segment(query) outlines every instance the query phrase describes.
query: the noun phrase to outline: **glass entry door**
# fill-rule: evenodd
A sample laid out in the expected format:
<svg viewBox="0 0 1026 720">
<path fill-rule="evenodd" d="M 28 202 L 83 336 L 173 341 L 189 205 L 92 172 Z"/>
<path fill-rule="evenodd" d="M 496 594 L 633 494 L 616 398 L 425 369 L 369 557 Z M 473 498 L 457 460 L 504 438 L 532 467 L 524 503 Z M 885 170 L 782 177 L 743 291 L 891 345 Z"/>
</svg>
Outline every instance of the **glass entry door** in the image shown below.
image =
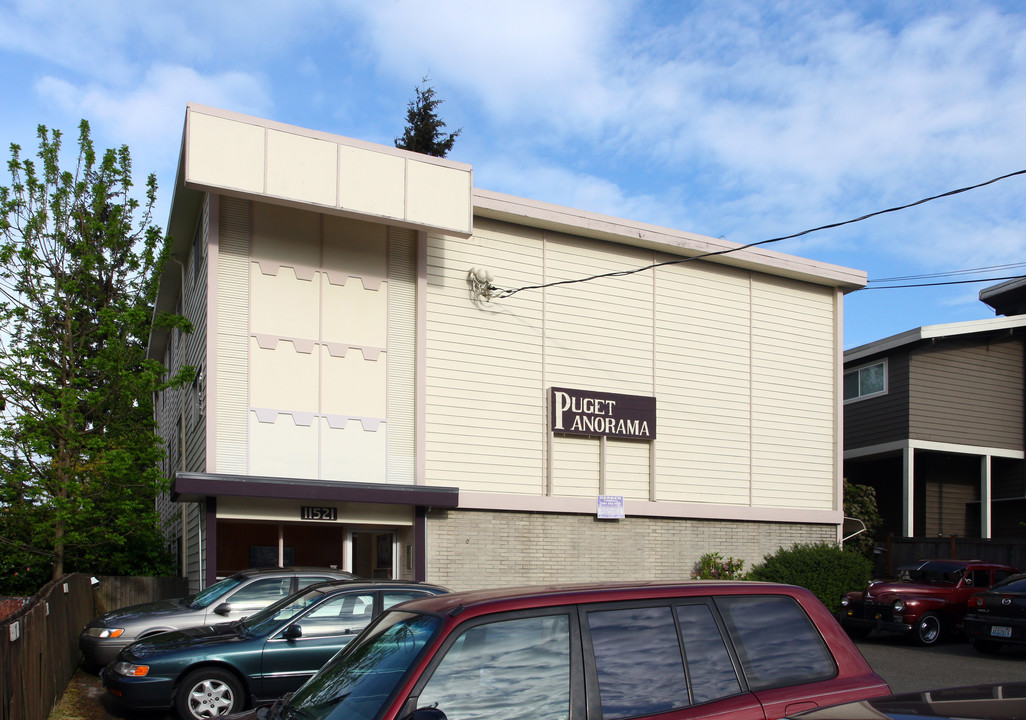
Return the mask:
<svg viewBox="0 0 1026 720">
<path fill-rule="evenodd" d="M 390 531 L 355 531 L 350 534 L 351 562 L 351 571 L 359 577 L 373 579 L 391 579 L 397 577 L 395 562 L 395 533 Z"/>
</svg>

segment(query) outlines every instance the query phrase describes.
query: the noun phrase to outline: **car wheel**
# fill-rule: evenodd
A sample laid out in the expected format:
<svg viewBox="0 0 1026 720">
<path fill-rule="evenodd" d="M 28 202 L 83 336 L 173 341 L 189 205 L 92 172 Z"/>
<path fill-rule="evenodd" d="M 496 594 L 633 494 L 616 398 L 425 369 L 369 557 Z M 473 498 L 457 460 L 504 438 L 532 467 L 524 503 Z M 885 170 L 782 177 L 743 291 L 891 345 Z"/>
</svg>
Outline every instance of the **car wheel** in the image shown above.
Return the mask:
<svg viewBox="0 0 1026 720">
<path fill-rule="evenodd" d="M 183 679 L 178 688 L 175 699 L 176 710 L 182 720 L 204 720 L 240 711 L 244 708 L 243 690 L 240 681 L 230 672 L 213 668 L 204 668 L 190 673 Z"/>
<path fill-rule="evenodd" d="M 978 639 L 974 638 L 971 643 L 977 651 L 983 654 L 995 654 L 1001 649 L 1001 643 L 988 640 Z"/>
<path fill-rule="evenodd" d="M 915 644 L 921 646 L 930 646 L 936 644 L 940 638 L 941 634 L 941 622 L 939 616 L 934 613 L 927 612 L 923 614 L 912 630 L 912 639 Z"/>
</svg>

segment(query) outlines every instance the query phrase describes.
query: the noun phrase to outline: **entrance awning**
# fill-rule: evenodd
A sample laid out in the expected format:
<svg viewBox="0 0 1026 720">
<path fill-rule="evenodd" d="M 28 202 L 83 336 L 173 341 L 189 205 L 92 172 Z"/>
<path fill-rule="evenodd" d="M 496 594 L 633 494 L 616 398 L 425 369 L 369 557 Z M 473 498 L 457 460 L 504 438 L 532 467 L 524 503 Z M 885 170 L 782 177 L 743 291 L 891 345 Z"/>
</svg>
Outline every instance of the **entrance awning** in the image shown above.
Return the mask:
<svg viewBox="0 0 1026 720">
<path fill-rule="evenodd" d="M 366 483 L 202 473 L 178 473 L 172 482 L 171 499 L 176 502 L 197 502 L 209 497 L 227 496 L 319 501 L 352 502 L 411 505 L 429 507 L 458 508 L 459 488 L 375 483 Z"/>
</svg>

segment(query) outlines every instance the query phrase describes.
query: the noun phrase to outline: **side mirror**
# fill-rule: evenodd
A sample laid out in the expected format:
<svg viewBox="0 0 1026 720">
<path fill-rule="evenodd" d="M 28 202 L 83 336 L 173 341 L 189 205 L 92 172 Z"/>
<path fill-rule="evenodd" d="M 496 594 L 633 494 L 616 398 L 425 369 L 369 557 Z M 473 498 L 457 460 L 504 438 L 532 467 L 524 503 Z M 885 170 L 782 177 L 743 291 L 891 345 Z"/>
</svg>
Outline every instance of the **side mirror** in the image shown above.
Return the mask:
<svg viewBox="0 0 1026 720">
<path fill-rule="evenodd" d="M 227 602 L 223 602 L 214 608 L 213 612 L 222 615 L 227 616 L 231 611 L 231 604 Z"/>
<path fill-rule="evenodd" d="M 301 626 L 297 624 L 293 624 L 286 628 L 282 633 L 282 637 L 287 640 L 292 640 L 302 638 L 302 630 Z"/>
</svg>

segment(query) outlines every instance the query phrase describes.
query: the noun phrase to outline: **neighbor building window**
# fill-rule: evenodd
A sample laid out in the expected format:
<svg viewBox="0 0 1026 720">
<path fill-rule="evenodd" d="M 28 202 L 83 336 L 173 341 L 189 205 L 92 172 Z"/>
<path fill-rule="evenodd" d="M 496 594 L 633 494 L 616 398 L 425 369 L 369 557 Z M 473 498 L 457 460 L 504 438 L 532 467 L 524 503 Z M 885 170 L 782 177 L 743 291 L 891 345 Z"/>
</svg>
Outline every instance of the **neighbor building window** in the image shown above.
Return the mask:
<svg viewBox="0 0 1026 720">
<path fill-rule="evenodd" d="M 887 393 L 887 364 L 885 360 L 845 371 L 844 376 L 844 401 L 850 401 Z"/>
</svg>

